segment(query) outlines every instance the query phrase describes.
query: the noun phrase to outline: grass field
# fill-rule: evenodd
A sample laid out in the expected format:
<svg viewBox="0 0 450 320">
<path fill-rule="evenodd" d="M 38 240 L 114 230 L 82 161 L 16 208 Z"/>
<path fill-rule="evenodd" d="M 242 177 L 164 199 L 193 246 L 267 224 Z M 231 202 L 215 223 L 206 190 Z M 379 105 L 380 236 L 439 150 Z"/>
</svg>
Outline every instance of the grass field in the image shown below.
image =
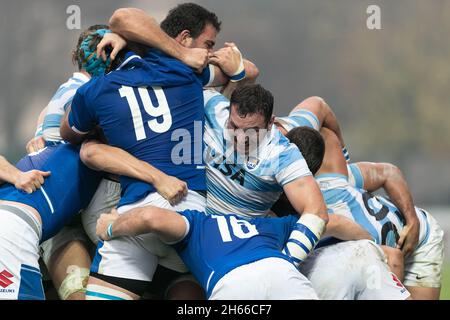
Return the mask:
<svg viewBox="0 0 450 320">
<path fill-rule="evenodd" d="M 442 300 L 450 300 L 450 262 L 448 261 L 445 263 L 444 263 L 442 279 L 441 299 Z"/>
</svg>

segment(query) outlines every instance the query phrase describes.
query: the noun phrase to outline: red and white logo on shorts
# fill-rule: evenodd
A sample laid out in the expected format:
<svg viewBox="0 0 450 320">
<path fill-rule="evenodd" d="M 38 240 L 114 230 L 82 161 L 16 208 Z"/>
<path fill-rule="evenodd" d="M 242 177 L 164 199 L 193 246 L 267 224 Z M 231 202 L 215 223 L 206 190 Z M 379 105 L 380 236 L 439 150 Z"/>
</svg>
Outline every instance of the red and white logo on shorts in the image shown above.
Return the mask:
<svg viewBox="0 0 450 320">
<path fill-rule="evenodd" d="M 395 274 L 391 273 L 391 275 L 393 280 L 399 288 L 404 288 L 404 287 L 400 280 L 399 280 Z"/>
<path fill-rule="evenodd" d="M 0 272 L 0 285 L 2 288 L 6 288 L 12 284 L 13 284 L 13 281 L 10 280 L 10 278 L 13 278 L 13 275 L 9 272 L 6 270 L 2 270 L 4 271 Z"/>
</svg>

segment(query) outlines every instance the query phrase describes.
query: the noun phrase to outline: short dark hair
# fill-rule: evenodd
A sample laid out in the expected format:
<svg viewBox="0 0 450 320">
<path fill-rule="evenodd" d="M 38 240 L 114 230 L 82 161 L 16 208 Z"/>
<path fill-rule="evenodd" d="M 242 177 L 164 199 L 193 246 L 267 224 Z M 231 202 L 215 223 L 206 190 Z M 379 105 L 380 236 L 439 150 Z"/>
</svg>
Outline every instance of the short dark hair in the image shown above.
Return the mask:
<svg viewBox="0 0 450 320">
<path fill-rule="evenodd" d="M 175 38 L 184 30 L 188 30 L 193 38 L 197 38 L 201 34 L 208 23 L 210 24 L 219 32 L 221 27 L 221 23 L 216 15 L 199 5 L 192 3 L 183 3 L 170 10 L 166 18 L 162 21 L 160 26 L 170 37 Z"/>
<path fill-rule="evenodd" d="M 78 39 L 77 45 L 76 46 L 72 53 L 72 62 L 77 65 L 79 70 L 83 69 L 82 68 L 82 65 L 85 59 L 84 53 L 82 49 L 80 47 L 83 41 L 89 36 L 93 34 L 96 30 L 105 29 L 109 29 L 108 25 L 98 24 L 97 25 L 93 25 L 88 28 L 81 33 Z M 94 35 L 89 46 L 92 47 L 97 46 L 97 44 L 101 41 L 102 37 L 99 35 Z"/>
<path fill-rule="evenodd" d="M 274 100 L 273 96 L 270 91 L 264 89 L 261 85 L 257 84 L 248 84 L 238 88 L 232 93 L 230 101 L 230 105 L 236 106 L 238 114 L 243 117 L 249 114 L 253 114 L 257 113 L 263 115 L 267 125 L 272 117 L 273 110 Z"/>
<path fill-rule="evenodd" d="M 285 136 L 298 147 L 306 161 L 309 168 L 313 175 L 319 170 L 322 164 L 324 156 L 325 150 L 325 143 L 319 131 L 308 127 L 298 127 L 288 132 L 289 133 Z"/>
</svg>

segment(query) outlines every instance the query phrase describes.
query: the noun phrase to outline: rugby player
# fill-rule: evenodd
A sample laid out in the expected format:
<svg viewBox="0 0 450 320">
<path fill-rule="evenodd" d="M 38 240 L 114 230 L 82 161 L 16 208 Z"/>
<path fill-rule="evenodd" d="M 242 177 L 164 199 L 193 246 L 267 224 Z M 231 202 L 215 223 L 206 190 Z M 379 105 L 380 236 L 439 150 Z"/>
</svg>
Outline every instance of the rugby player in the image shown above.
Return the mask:
<svg viewBox="0 0 450 320">
<path fill-rule="evenodd" d="M 340 144 L 335 134 L 325 128 L 320 131 L 325 142 L 325 150 L 323 162 L 316 176 L 320 186 L 330 214 L 340 214 L 352 219 L 367 230 L 377 244 L 391 247 L 404 249 L 405 233 L 411 232 L 404 215 L 410 211 L 414 211 L 418 218 L 419 230 L 419 237 L 417 245 L 410 251 L 405 251 L 404 272 L 404 284 L 414 299 L 439 299 L 443 256 L 443 231 L 431 214 L 422 209 L 415 207 L 410 190 L 400 170 L 391 164 L 383 163 L 372 163 L 368 162 L 351 164 L 349 172 L 342 153 L 338 151 Z M 317 162 L 319 156 L 317 152 L 310 152 L 311 148 L 307 146 L 316 143 L 320 138 L 317 133 L 306 127 L 301 127 L 290 132 L 287 136 L 302 149 L 308 162 Z M 371 193 L 383 187 L 390 199 L 380 196 L 375 196 Z"/>
<path fill-rule="evenodd" d="M 17 165 L 17 169 L 2 159 L 1 178 L 6 183 L 0 187 L 0 236 L 2 240 L 0 247 L 0 270 L 7 279 L 7 283 L 2 282 L 3 288 L 0 292 L 0 299 L 17 299 L 24 300 L 45 299 L 39 267 L 39 244 L 55 235 L 82 209 L 88 205 L 103 175 L 86 167 L 79 159 L 79 147 L 67 145 L 47 147 L 37 153 L 31 154 L 21 159 Z M 20 179 L 14 178 L 17 173 Z M 20 190 L 25 189 L 26 193 Z"/>
</svg>

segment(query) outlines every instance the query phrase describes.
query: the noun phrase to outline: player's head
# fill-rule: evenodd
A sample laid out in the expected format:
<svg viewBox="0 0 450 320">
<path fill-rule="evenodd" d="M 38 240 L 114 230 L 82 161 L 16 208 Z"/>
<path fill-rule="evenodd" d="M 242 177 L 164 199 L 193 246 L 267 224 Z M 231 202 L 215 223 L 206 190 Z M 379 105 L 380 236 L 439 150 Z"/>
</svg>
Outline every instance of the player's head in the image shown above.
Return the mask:
<svg viewBox="0 0 450 320">
<path fill-rule="evenodd" d="M 196 4 L 192 3 L 183 3 L 170 10 L 166 18 L 161 23 L 161 27 L 169 36 L 173 38 L 185 47 L 196 48 L 203 48 L 212 51 L 215 44 L 217 35 L 220 31 L 221 23 L 215 14 Z"/>
<path fill-rule="evenodd" d="M 273 94 L 258 84 L 248 84 L 236 89 L 232 94 L 230 101 L 231 108 L 229 118 L 227 122 L 227 131 L 233 135 L 235 149 L 240 153 L 247 153 L 258 147 L 262 140 L 268 133 L 273 123 L 273 107 L 274 101 Z"/>
<path fill-rule="evenodd" d="M 73 63 L 77 65 L 79 70 L 84 70 L 92 76 L 98 76 L 103 74 L 109 70 L 111 62 L 110 62 L 109 56 L 106 62 L 96 56 L 96 47 L 106 33 L 110 32 L 108 25 L 93 25 L 81 33 L 78 40 L 77 45 L 73 52 L 72 57 Z"/>
<path fill-rule="evenodd" d="M 325 143 L 319 131 L 308 127 L 298 127 L 288 132 L 286 136 L 289 140 L 297 146 L 305 159 L 310 170 L 313 175 L 320 169 L 324 157 L 325 149 Z"/>
</svg>

